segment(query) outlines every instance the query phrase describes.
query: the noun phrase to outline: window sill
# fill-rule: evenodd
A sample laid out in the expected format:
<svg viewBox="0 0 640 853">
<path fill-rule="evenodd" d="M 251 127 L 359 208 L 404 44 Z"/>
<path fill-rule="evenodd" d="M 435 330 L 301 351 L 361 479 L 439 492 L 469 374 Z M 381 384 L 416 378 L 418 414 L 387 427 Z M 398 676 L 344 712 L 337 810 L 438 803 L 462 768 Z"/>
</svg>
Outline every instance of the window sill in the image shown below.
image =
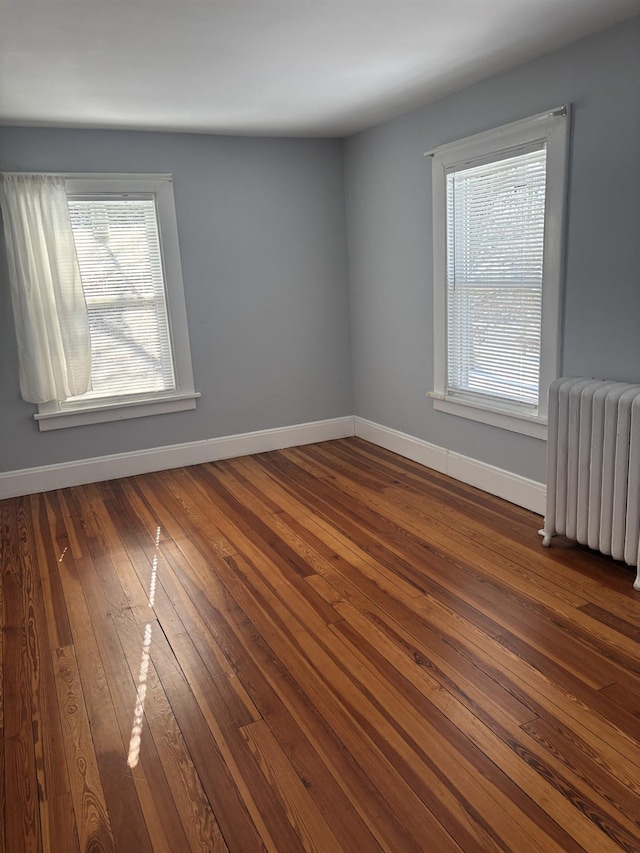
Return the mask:
<svg viewBox="0 0 640 853">
<path fill-rule="evenodd" d="M 438 392 L 428 392 L 427 397 L 432 398 L 435 410 L 516 432 L 542 440 L 547 440 L 547 419 L 539 416 L 530 415 L 500 407 L 493 408 L 473 401 L 447 396 Z"/>
<path fill-rule="evenodd" d="M 161 414 L 191 410 L 196 408 L 196 400 L 200 395 L 198 391 L 188 393 L 148 399 L 141 399 L 118 402 L 102 402 L 96 401 L 93 405 L 80 408 L 52 411 L 40 411 L 33 416 L 38 423 L 40 431 L 45 431 L 63 428 L 101 423 Z"/>
</svg>

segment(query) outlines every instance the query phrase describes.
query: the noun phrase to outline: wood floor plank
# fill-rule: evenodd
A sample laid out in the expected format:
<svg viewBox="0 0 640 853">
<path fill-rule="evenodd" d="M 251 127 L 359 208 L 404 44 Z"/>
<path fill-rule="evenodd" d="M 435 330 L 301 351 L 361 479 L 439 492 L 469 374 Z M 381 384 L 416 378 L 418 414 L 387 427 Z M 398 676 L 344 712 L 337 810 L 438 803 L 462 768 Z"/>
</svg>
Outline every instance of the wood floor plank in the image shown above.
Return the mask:
<svg viewBox="0 0 640 853">
<path fill-rule="evenodd" d="M 318 669 L 326 674 L 332 667 L 332 661 L 323 657 L 322 653 L 319 649 L 313 650 L 307 644 L 306 649 L 307 655 L 312 655 L 315 650 Z M 324 637 L 320 641 L 320 645 L 331 646 L 332 642 L 331 636 L 327 634 L 323 635 L 324 624 L 319 620 L 315 626 L 316 635 Z M 258 589 L 261 601 L 272 600 L 274 609 L 278 607 L 277 603 L 264 586 L 259 586 Z M 305 625 L 309 626 L 313 626 L 313 615 L 310 611 L 303 615 Z M 387 744 L 393 738 L 394 734 L 391 730 L 387 730 L 385 736 L 381 741 L 382 744 Z M 398 749 L 403 750 L 403 746 L 401 740 L 396 739 L 396 745 Z M 513 834 L 517 834 L 519 828 L 512 827 L 510 831 Z M 300 613 L 300 608 L 303 608 L 303 601 L 296 608 L 296 612 Z M 412 776 L 414 781 L 414 785 L 419 784 L 418 777 Z M 432 784 L 437 788 L 439 783 L 435 778 Z M 336 652 L 336 656 L 344 653 L 344 649 Z M 455 804 L 450 803 L 449 807 L 455 809 Z M 340 677 L 336 669 L 335 677 L 339 679 Z M 343 683 L 348 690 L 348 683 L 343 680 Z M 428 773 L 425 765 L 423 773 Z M 446 795 L 443 791 L 441 796 L 446 797 Z M 304 643 L 301 638 L 299 643 Z M 409 754 L 405 749 L 405 755 Z"/>
<path fill-rule="evenodd" d="M 22 529 L 20 537 L 22 571 L 33 578 L 34 587 L 30 605 L 33 609 L 33 618 L 25 624 L 33 626 L 27 643 L 32 677 L 32 726 L 40 807 L 40 823 L 44 849 L 58 838 L 65 837 L 67 828 L 73 831 L 70 804 L 70 783 L 66 760 L 63 734 L 56 694 L 55 677 L 50 649 L 57 646 L 59 639 L 66 636 L 66 631 L 57 629 L 59 617 L 65 625 L 66 610 L 59 602 L 53 603 L 50 588 L 43 592 L 42 574 L 48 579 L 50 575 L 49 571 L 38 574 L 37 563 L 43 556 L 33 530 L 30 514 L 24 513 L 29 520 Z M 47 613 L 56 624 L 49 626 Z"/>
<path fill-rule="evenodd" d="M 105 852 L 116 850 L 96 759 L 88 717 L 73 648 L 68 647 L 54 650 L 54 662 L 58 699 L 63 726 L 68 767 L 70 771 L 71 793 L 81 849 Z"/>
<path fill-rule="evenodd" d="M 573 635 L 583 628 L 584 620 L 580 619 L 583 608 L 577 609 L 578 602 L 571 600 L 564 606 L 564 595 L 559 600 L 556 592 L 547 593 L 544 585 L 538 582 L 535 587 L 535 600 L 531 597 L 532 577 L 525 571 L 519 572 L 517 564 L 509 563 L 509 573 L 504 572 L 494 559 L 483 558 L 483 551 L 474 538 L 472 550 L 461 538 L 452 539 L 452 525 L 459 521 L 455 518 L 434 528 L 434 519 L 422 517 L 419 524 L 385 497 L 369 493 L 364 496 L 359 483 L 346 483 L 344 477 L 338 475 L 333 478 L 353 497 L 365 498 L 367 507 L 379 510 L 385 520 L 385 534 L 387 541 L 401 528 L 404 533 L 413 534 L 424 547 L 428 544 L 439 546 L 436 550 L 430 548 L 430 571 L 435 569 L 435 557 L 447 559 L 445 570 L 452 582 L 465 589 L 465 600 L 474 605 L 481 601 L 480 607 L 487 616 L 493 616 L 495 610 L 486 606 L 486 588 L 490 586 L 494 607 L 503 607 L 503 612 L 514 615 L 510 630 L 525 630 L 531 623 L 531 610 L 535 610 L 535 618 L 546 617 L 549 624 L 545 639 L 548 649 L 553 636 L 561 648 L 557 655 L 562 656 L 563 627 Z M 586 677 L 595 678 L 597 673 L 596 652 L 589 661 L 590 643 L 602 633 L 591 625 L 589 632 L 581 631 L 585 644 L 584 660 L 573 661 L 574 665 L 582 665 Z M 306 471 L 315 470 L 312 460 L 323 458 L 321 449 L 304 448 L 286 452 L 288 457 L 302 463 Z M 606 637 L 609 644 L 619 645 L 622 656 L 625 649 L 624 644 L 612 632 Z M 571 621 L 564 626 L 558 624 L 559 613 L 567 615 Z M 597 687 L 605 686 L 612 681 L 605 673 Z M 627 665 L 634 666 L 633 654 L 636 647 L 628 645 L 632 660 L 626 659 Z M 612 661 L 602 661 L 602 666 L 610 669 Z M 507 610 L 502 604 L 501 595 L 506 595 Z M 320 470 L 325 470 L 328 466 L 321 464 Z M 542 602 L 547 608 L 540 607 Z"/>
<path fill-rule="evenodd" d="M 202 714 L 221 760 L 242 797 L 245 806 L 267 850 L 299 850 L 299 844 L 282 808 L 275 798 L 274 793 L 258 770 L 243 739 L 237 722 L 221 711 L 225 705 L 214 682 L 208 677 L 191 639 L 185 633 L 169 629 L 164 632 L 167 642 L 165 649 L 170 648 L 178 665 L 184 674 L 190 690 Z M 270 814 L 269 825 L 265 822 L 263 812 Z"/>
<path fill-rule="evenodd" d="M 577 675 L 587 684 L 597 689 L 610 684 L 614 679 L 624 684 L 629 670 L 633 670 L 639 666 L 631 657 L 620 651 L 616 660 L 611 660 L 611 655 L 602 656 L 585 642 L 582 654 L 578 659 L 572 652 L 573 635 L 578 631 L 585 634 L 583 627 L 568 623 L 564 626 L 558 617 L 559 605 L 552 616 L 547 608 L 541 610 L 539 606 L 515 600 L 512 593 L 508 592 L 504 603 L 500 601 L 501 591 L 490 578 L 489 574 L 481 578 L 476 577 L 476 571 L 469 574 L 466 563 L 453 562 L 448 558 L 446 567 L 451 579 L 440 576 L 437 582 L 443 584 L 453 596 L 457 589 L 464 590 L 459 594 L 470 605 L 475 607 L 487 616 L 495 620 L 500 612 L 509 629 L 523 637 L 538 640 L 539 634 L 533 622 L 543 616 L 549 623 L 543 639 L 545 654 L 536 657 L 537 665 L 544 669 L 545 661 L 551 666 L 559 665 L 568 670 L 569 676 Z M 636 721 L 632 718 L 619 719 L 617 724 L 635 736 Z M 310 451 L 287 451 L 287 455 L 296 458 Z M 494 587 L 489 600 L 486 589 L 487 585 Z M 481 556 L 476 556 L 474 566 L 482 565 Z M 431 554 L 429 573 L 434 569 L 433 554 Z M 602 702 L 603 714 L 607 716 L 606 702 Z M 456 570 L 460 576 L 460 581 L 455 578 Z M 535 617 L 529 610 L 536 608 Z"/>
<path fill-rule="evenodd" d="M 397 500 L 400 507 L 404 504 L 411 506 L 418 517 L 436 518 L 508 560 L 522 558 L 521 562 L 541 581 L 545 581 L 568 601 L 578 604 L 578 598 L 584 603 L 590 598 L 584 572 L 595 574 L 588 562 L 580 573 L 572 568 L 581 562 L 580 549 L 557 547 L 542 555 L 532 514 L 472 487 L 458 482 L 368 443 L 355 438 L 354 445 L 335 447 L 335 454 L 340 458 L 366 460 L 387 471 L 395 479 L 384 494 Z M 625 594 L 624 599 L 608 587 L 605 594 L 615 593 L 619 607 L 629 601 L 628 585 L 619 587 Z M 318 454 L 326 453 L 327 444 L 311 449 Z M 441 498 L 446 492 L 447 498 L 444 503 Z"/>
<path fill-rule="evenodd" d="M 220 693 L 228 714 L 238 727 L 260 718 L 259 714 L 226 658 L 216 643 L 207 625 L 199 615 L 196 604 L 192 602 L 182 585 L 185 579 L 180 551 L 172 539 L 159 540 L 151 545 L 143 539 L 128 543 L 127 551 L 135 571 L 145 573 L 143 565 L 147 560 L 152 571 L 149 593 L 149 602 L 153 598 L 154 613 L 163 626 L 177 626 L 178 633 L 188 632 L 203 663 Z M 191 565 L 194 576 L 190 586 L 191 594 L 198 600 L 207 598 L 210 593 L 211 579 L 210 564 L 200 562 Z"/>
<path fill-rule="evenodd" d="M 151 843 L 142 812 L 135 779 L 125 763 L 124 745 L 105 664 L 96 635 L 87 600 L 82 586 L 81 573 L 87 573 L 91 579 L 93 568 L 91 558 L 85 557 L 75 561 L 70 557 L 60 565 L 62 585 L 69 610 L 73 615 L 74 648 L 81 681 L 85 685 L 84 698 L 90 723 L 97 764 L 106 803 L 117 845 L 121 847 L 128 846 L 143 850 L 151 850 Z"/>
<path fill-rule="evenodd" d="M 28 570 L 21 562 L 18 529 L 24 526 L 23 507 L 20 501 L 13 501 L 13 514 L 8 502 L 0 503 L 0 520 L 3 542 L 1 579 L 3 590 L 3 700 L 4 704 L 3 727 L 4 759 L 4 842 L 8 851 L 38 851 L 42 846 L 37 785 L 36 758 L 32 724 L 33 694 L 33 649 L 27 646 L 27 636 L 33 636 L 33 581 Z"/>
<path fill-rule="evenodd" d="M 130 668 L 139 670 L 139 686 L 140 710 L 154 740 L 168 783 L 173 795 L 190 850 L 205 853 L 223 853 L 228 849 L 196 771 L 194 764 L 157 673 L 150 659 L 150 648 L 153 626 L 159 631 L 159 623 L 149 623 L 142 628 L 124 617 L 117 617 L 115 621 Z M 141 717 L 138 724 L 141 729 L 133 734 L 129 749 L 128 764 L 135 767 L 137 750 L 142 748 L 141 738 L 143 721 Z M 138 653 L 137 644 L 142 637 L 142 657 Z"/>
<path fill-rule="evenodd" d="M 178 546 L 172 542 L 164 542 L 162 552 L 164 563 L 164 570 L 161 575 L 161 582 L 168 599 L 179 604 L 182 623 L 212 680 L 227 710 L 225 714 L 238 727 L 261 719 L 261 715 L 211 631 L 211 623 L 206 620 L 210 613 L 210 593 L 205 594 L 203 588 L 196 583 L 202 576 L 192 560 L 189 564 L 193 571 L 194 583 L 183 577 L 184 560 Z M 209 578 L 207 586 L 211 586 Z"/>
<path fill-rule="evenodd" d="M 540 672 L 553 680 L 564 684 L 566 689 L 570 691 L 578 700 L 585 702 L 603 718 L 610 721 L 614 725 L 637 741 L 640 741 L 640 720 L 631 712 L 625 710 L 616 703 L 611 701 L 605 689 L 600 688 L 592 689 L 584 685 L 584 681 L 576 676 L 574 672 L 569 671 L 566 667 L 557 665 L 554 660 L 540 652 L 518 638 L 507 633 L 497 639 L 500 643 L 522 659 L 527 661 Z M 616 675 L 615 671 L 610 674 L 613 679 Z M 610 681 L 605 687 L 612 686 Z M 624 679 L 628 684 L 631 679 Z"/>
<path fill-rule="evenodd" d="M 237 853 L 307 851 L 518 853 L 640 853 L 640 595 L 632 589 L 629 569 L 558 537 L 550 550 L 540 547 L 537 516 L 371 444 L 352 438 L 0 501 L 0 852 L 97 850 Z"/>
<path fill-rule="evenodd" d="M 103 514 L 95 498 L 85 501 L 82 489 L 77 488 L 73 494 L 74 510 L 67 522 L 75 525 L 75 535 L 83 553 L 93 552 L 95 557 L 87 557 L 74 561 L 81 590 L 80 606 L 68 609 L 84 617 L 83 632 L 88 641 L 78 644 L 78 656 L 85 661 L 85 674 L 94 663 L 102 679 L 94 679 L 94 686 L 100 688 L 100 695 L 96 695 L 93 712 L 102 747 L 99 754 L 100 765 L 114 827 L 129 838 L 119 840 L 119 846 L 171 851 L 186 846 L 186 838 L 153 741 L 149 742 L 134 772 L 127 766 L 137 706 L 137 672 L 130 672 L 113 619 L 114 615 L 125 614 L 132 618 L 128 602 L 111 563 L 102 546 L 107 536 L 99 525 Z M 115 543 L 116 555 L 123 553 L 121 544 Z M 141 653 L 137 642 L 135 652 Z"/>
<path fill-rule="evenodd" d="M 493 639 L 488 639 L 473 626 L 465 625 L 437 602 L 423 600 L 417 607 L 425 621 L 433 627 L 442 625 L 447 634 L 447 641 L 462 654 L 469 657 L 488 675 L 496 680 L 534 711 L 537 716 L 548 720 L 557 719 L 573 730 L 578 731 L 611 763 L 612 772 L 633 790 L 640 793 L 640 786 L 635 778 L 635 757 L 629 758 L 630 750 L 634 752 L 636 742 L 610 722 L 601 718 L 590 706 L 577 701 L 564 685 L 550 681 L 527 662 L 505 648 L 504 654 L 497 650 L 500 643 Z M 419 636 L 422 632 L 419 622 L 412 627 Z"/>
<path fill-rule="evenodd" d="M 400 619 L 404 618 L 404 616 L 400 616 L 402 617 L 397 617 Z"/>
<path fill-rule="evenodd" d="M 43 848 L 44 853 L 58 853 L 62 842 L 66 853 L 80 853 L 80 844 L 77 825 L 75 818 L 72 794 L 68 793 L 59 795 L 50 799 L 45 799 L 40 802 L 40 812 Z"/>
<path fill-rule="evenodd" d="M 358 728 L 353 712 L 344 702 L 344 698 L 325 681 L 324 666 L 333 668 L 330 659 L 318 649 L 303 627 L 296 623 L 291 614 L 283 609 L 260 581 L 252 575 L 251 567 L 239 556 L 227 558 L 230 570 L 223 581 L 230 586 L 234 595 L 252 615 L 252 620 L 277 654 L 287 660 L 289 669 L 305 687 L 305 691 L 314 705 L 322 710 L 322 714 L 343 741 L 348 737 L 351 751 L 376 785 L 385 791 L 417 845 L 424 832 L 428 831 L 441 846 L 442 850 L 457 849 L 457 845 L 437 822 L 390 760 L 385 758 L 369 735 L 363 731 L 356 736 Z M 335 678 L 347 691 L 350 687 L 350 681 L 336 671 Z M 380 723 L 390 735 L 390 730 Z"/>
<path fill-rule="evenodd" d="M 519 786 L 514 785 L 509 775 L 512 757 L 507 755 L 506 763 L 498 745 L 494 745 L 493 762 L 487 764 L 484 752 L 472 750 L 468 741 L 474 742 L 467 728 L 461 725 L 461 718 L 466 717 L 477 729 L 479 720 L 461 708 L 457 717 L 452 703 L 438 701 L 438 690 L 426 696 L 398 674 L 390 672 L 372 645 L 342 623 L 337 623 L 333 630 L 341 636 L 359 660 L 363 671 L 358 675 L 361 690 L 368 695 L 402 737 L 413 745 L 413 751 L 420 753 L 422 743 L 429 745 L 422 758 L 423 765 L 430 770 L 437 782 L 429 781 L 427 792 L 421 789 L 421 780 L 414 779 L 413 786 L 426 802 L 436 791 L 442 804 L 446 803 L 446 793 L 438 788 L 448 788 L 468 814 L 475 814 L 476 819 L 482 826 L 482 815 L 493 813 L 492 828 L 501 841 L 508 839 L 518 847 L 524 848 L 541 843 L 543 838 L 548 849 L 567 850 L 580 848 L 573 845 L 570 837 L 562 833 L 554 839 L 557 828 L 544 813 L 527 803 Z M 380 680 L 375 663 L 378 657 L 388 677 Z M 402 717 L 398 718 L 395 708 L 403 707 Z M 393 743 L 392 735 L 386 734 L 385 741 Z M 443 814 L 439 819 L 446 825 L 447 817 Z M 446 708 L 448 714 L 441 713 L 439 705 Z M 446 749 L 439 750 L 440 743 L 447 743 Z M 511 805 L 517 815 L 510 814 Z M 538 823 L 543 826 L 542 833 L 538 829 Z M 458 782 L 452 784 L 454 774 Z"/>
<path fill-rule="evenodd" d="M 399 667 L 400 654 L 410 662 L 409 672 L 415 666 L 421 674 L 426 673 L 434 682 L 454 695 L 470 709 L 481 709 L 508 716 L 518 724 L 537 717 L 535 712 L 477 666 L 474 662 L 447 643 L 446 635 L 432 630 L 422 623 L 417 623 L 413 612 L 396 607 L 391 615 L 380 607 L 380 601 L 373 591 L 367 596 L 347 579 L 335 572 L 327 572 L 325 582 L 330 588 L 340 590 L 345 600 L 337 603 L 337 608 L 343 617 L 350 622 L 364 620 L 368 631 L 377 636 L 380 642 L 391 643 L 396 653 L 394 659 Z"/>
<path fill-rule="evenodd" d="M 345 604 L 341 608 L 346 620 L 336 625 L 336 631 L 345 632 L 348 625 L 353 627 L 360 643 L 365 643 L 368 658 L 374 658 L 379 654 L 396 668 L 414 687 L 430 696 L 432 702 L 473 741 L 495 756 L 494 760 L 508 772 L 515 766 L 517 773 L 517 763 L 497 745 L 488 748 L 487 737 L 498 736 L 515 755 L 526 757 L 527 771 L 532 768 L 536 773 L 526 773 L 527 777 L 520 782 L 522 787 L 535 791 L 538 781 L 535 774 L 539 774 L 556 786 L 564 796 L 572 789 L 590 818 L 598 827 L 607 826 L 615 835 L 619 830 L 622 836 L 637 833 L 640 818 L 633 816 L 629 804 L 636 799 L 630 791 L 616 781 L 611 788 L 617 792 L 615 809 L 608 808 L 612 801 L 605 786 L 592 785 L 592 781 L 601 769 L 593 766 L 593 754 L 581 756 L 582 760 L 563 761 L 561 750 L 552 750 L 536 736 L 532 739 L 528 734 L 548 725 L 537 718 L 520 725 L 497 704 L 490 705 L 485 701 L 468 703 L 459 695 L 436 689 L 438 682 L 407 656 L 401 654 L 385 633 L 375 627 L 350 606 Z M 593 834 L 593 828 L 583 824 L 584 846 Z M 562 798 L 556 798 L 556 807 L 562 808 Z M 620 802 L 626 803 L 626 811 L 618 807 Z M 617 818 L 621 818 L 620 827 L 616 826 Z M 622 811 L 622 815 L 616 815 L 616 810 Z M 457 703 L 463 704 L 464 708 L 457 707 Z M 572 745 L 574 754 L 579 751 Z"/>
<path fill-rule="evenodd" d="M 637 620 L 633 621 L 623 618 L 620 614 L 616 615 L 607 609 L 592 603 L 586 603 L 580 607 L 581 612 L 588 614 L 598 621 L 633 641 L 636 645 L 640 640 L 640 627 Z M 635 612 L 632 616 L 638 616 Z"/>
<path fill-rule="evenodd" d="M 151 658 L 194 761 L 199 776 L 229 849 L 235 851 L 268 849 L 253 822 L 241 793 L 233 783 L 233 778 L 215 741 L 197 701 L 192 692 L 176 658 L 159 625 L 151 644 Z"/>
<path fill-rule="evenodd" d="M 136 714 L 138 696 L 137 673 L 129 670 L 112 614 L 107 610 L 91 557 L 78 561 L 80 582 L 89 609 L 91 625 L 95 638 L 95 654 L 94 665 L 102 662 L 104 702 L 96 701 L 95 716 L 100 723 L 108 712 L 108 720 L 104 719 L 104 762 L 100 769 L 111 781 L 109 803 L 110 812 L 127 817 L 127 821 L 117 820 L 118 829 L 136 836 L 135 844 L 144 849 L 149 845 L 156 851 L 171 851 L 187 844 L 173 798 L 153 741 L 148 739 L 135 771 L 127 765 Z M 141 656 L 142 641 L 133 650 Z M 87 669 L 92 665 L 87 660 Z"/>
<path fill-rule="evenodd" d="M 298 777 L 264 721 L 257 721 L 242 727 L 241 732 L 269 784 L 275 791 L 292 826 L 298 835 L 305 850 L 317 853 L 329 853 L 343 849 L 329 827 L 315 807 L 304 786 Z"/>
<path fill-rule="evenodd" d="M 306 563 L 264 523 L 252 512 L 247 509 L 219 484 L 214 476 L 204 465 L 194 471 L 175 473 L 164 473 L 158 476 L 170 488 L 175 488 L 174 482 L 183 474 L 202 488 L 202 496 L 198 496 L 198 490 L 188 489 L 194 500 L 194 513 L 197 503 L 204 506 L 213 517 L 218 528 L 235 550 L 262 564 L 268 565 L 274 578 L 282 578 L 282 584 L 301 590 L 304 586 L 304 577 L 311 572 Z M 332 622 L 336 617 L 335 612 L 320 596 L 308 595 L 307 600 L 325 622 Z"/>
<path fill-rule="evenodd" d="M 548 753 L 559 760 L 561 764 L 576 776 L 583 780 L 585 787 L 592 790 L 613 807 L 611 811 L 618 811 L 631 835 L 640 837 L 640 815 L 637 810 L 637 799 L 628 788 L 623 785 L 613 776 L 603 760 L 592 750 L 587 750 L 579 737 L 568 729 L 552 725 L 544 719 L 537 719 L 522 725 L 523 730 L 539 743 Z"/>
<path fill-rule="evenodd" d="M 59 510 L 59 503 L 53 505 L 51 493 L 47 495 L 34 495 L 30 497 L 32 524 L 32 531 L 39 570 L 38 576 L 45 613 L 48 640 L 50 648 L 57 648 L 71 645 L 73 641 L 70 624 L 59 577 L 58 566 L 67 556 L 71 557 L 66 529 Z"/>
<path fill-rule="evenodd" d="M 430 693 L 434 705 L 444 714 L 439 723 L 454 724 L 463 735 L 479 747 L 483 754 L 492 753 L 494 763 L 505 773 L 502 781 L 480 764 L 475 765 L 485 779 L 492 779 L 504 790 L 509 790 L 508 779 L 517 784 L 516 790 L 510 790 L 509 801 L 515 805 L 523 792 L 531 797 L 538 790 L 541 776 L 556 789 L 548 792 L 546 808 L 552 818 L 564 814 L 566 797 L 570 796 L 580 803 L 582 814 L 574 814 L 569 835 L 559 833 L 556 825 L 540 810 L 529 807 L 530 816 L 544 827 L 549 839 L 555 837 L 560 850 L 615 850 L 615 844 L 611 845 L 608 838 L 601 837 L 598 830 L 628 843 L 636 829 L 632 822 L 620 821 L 609 812 L 608 803 L 597 797 L 590 797 L 581 787 L 578 780 L 550 760 L 545 761 L 541 750 L 532 749 L 532 743 L 518 728 L 507 721 L 503 724 L 485 715 L 483 719 L 452 702 L 446 691 L 438 691 Z M 339 622 L 334 629 L 346 635 L 357 647 L 362 648 L 363 660 L 370 662 L 378 657 L 378 650 L 359 634 Z M 391 679 L 407 697 L 413 690 L 398 677 Z M 444 738 L 453 750 L 457 736 L 450 734 Z M 538 838 L 537 844 L 550 846 L 550 842 Z M 420 707 L 417 696 L 411 704 L 416 708 Z M 467 749 L 463 753 L 469 758 L 473 758 L 473 753 Z M 437 742 L 440 738 L 431 738 L 430 743 Z M 446 766 L 442 758 L 439 766 Z"/>
<path fill-rule="evenodd" d="M 632 691 L 627 685 L 622 685 L 616 683 L 600 690 L 600 694 L 617 705 L 617 707 L 627 714 L 631 714 L 635 719 L 640 719 L 640 685 L 637 684 Z M 614 710 L 611 715 L 615 714 Z"/>
<path fill-rule="evenodd" d="M 333 599 L 338 595 L 337 604 L 341 597 L 350 600 L 357 599 L 359 608 L 365 610 L 369 619 L 374 623 L 386 617 L 385 609 L 392 608 L 397 627 L 416 617 L 400 603 L 390 598 L 386 586 L 381 590 L 377 584 L 362 572 L 360 561 L 354 566 L 354 558 L 341 559 L 333 550 L 332 546 L 314 534 L 323 535 L 320 528 L 303 528 L 300 522 L 283 513 L 280 517 L 290 530 L 292 538 L 297 535 L 299 542 L 307 542 L 302 549 L 311 564 L 334 592 L 328 595 Z M 520 720 L 529 720 L 532 715 L 531 710 L 521 704 L 510 693 L 502 692 L 499 702 L 513 709 Z M 471 683 L 471 689 L 483 682 L 483 674 L 472 666 L 470 671 L 466 658 L 459 658 L 457 663 Z M 487 688 L 490 695 L 500 690 L 495 681 L 489 681 Z M 444 647 L 443 651 L 446 659 L 450 660 L 455 651 Z M 273 482 L 266 482 L 264 487 L 275 493 L 276 487 Z M 427 646 L 432 650 L 438 638 L 432 635 Z M 410 644 L 407 648 L 409 654 L 416 657 L 419 653 Z M 454 670 L 449 669 L 444 681 L 449 684 Z M 306 581 L 317 587 L 314 576 L 309 576 Z M 278 492 L 278 499 L 284 504 L 286 499 Z M 325 585 L 322 593 L 327 594 Z"/>
<path fill-rule="evenodd" d="M 425 513 L 447 520 L 453 528 L 509 561 L 518 561 L 536 576 L 559 588 L 572 601 L 576 595 L 584 602 L 590 601 L 595 588 L 599 595 L 615 603 L 616 607 L 633 615 L 634 611 L 631 591 L 628 583 L 629 569 L 571 544 L 554 541 L 554 547 L 543 553 L 537 533 L 538 521 L 534 515 L 474 488 L 455 481 L 359 439 L 354 439 L 354 445 L 362 455 L 389 470 L 401 485 L 394 485 L 385 491 L 413 507 L 417 517 L 423 517 Z M 607 585 L 601 583 L 603 569 L 607 574 Z M 447 500 L 440 500 L 446 492 Z"/>
<path fill-rule="evenodd" d="M 297 537 L 289 533 L 289 543 L 312 561 L 313 550 L 307 555 L 306 541 L 309 534 L 331 544 L 327 559 L 334 560 L 340 557 L 358 569 L 359 574 L 368 578 L 376 585 L 384 589 L 388 594 L 398 598 L 413 598 L 423 594 L 423 590 L 406 581 L 390 568 L 360 547 L 358 542 L 349 538 L 293 497 L 261 466 L 252 459 L 241 459 L 230 462 L 232 469 L 247 472 L 259 486 L 261 495 L 275 495 L 283 511 L 279 517 L 274 517 L 272 523 L 277 526 L 284 522 L 290 530 L 295 531 L 291 521 L 303 532 Z"/>
<path fill-rule="evenodd" d="M 367 503 L 357 503 L 325 481 L 316 481 L 311 474 L 287 458 L 259 457 L 262 463 L 290 493 L 294 489 L 313 505 L 316 513 L 321 515 L 339 530 L 359 543 L 366 551 L 406 580 L 412 582 L 421 593 L 433 594 L 449 601 L 462 617 L 481 627 L 490 637 L 501 634 L 501 623 L 487 616 L 467 601 L 458 589 L 451 591 L 430 577 L 424 569 L 434 564 L 441 563 L 442 577 L 447 578 L 447 562 L 430 547 L 426 549 L 409 536 L 404 535 L 383 518 L 381 514 L 370 509 Z"/>
<path fill-rule="evenodd" d="M 415 821 L 416 815 L 407 810 L 405 801 L 398 799 L 398 807 L 401 813 L 405 813 L 407 817 L 407 822 L 412 823 Z M 226 577 L 234 583 L 233 573 L 227 572 Z M 163 488 L 161 482 L 158 482 L 156 491 L 161 493 Z M 450 840 L 444 842 L 450 847 L 451 845 Z M 236 588 L 239 592 L 242 588 L 236 585 Z M 407 840 L 404 845 L 412 843 Z M 235 558 L 227 558 L 231 560 Z M 398 840 L 396 836 L 396 844 Z M 411 849 L 408 846 L 407 849 Z M 448 849 L 447 847 L 442 849 Z"/>
<path fill-rule="evenodd" d="M 205 560 L 189 539 L 178 540 L 183 558 L 175 563 L 178 570 L 182 566 L 182 581 L 190 592 L 201 616 L 208 621 L 218 643 L 231 663 L 239 682 L 246 684 L 259 717 L 267 720 L 271 729 L 279 733 L 279 741 L 303 782 L 345 849 L 379 850 L 357 812 L 339 797 L 335 778 L 329 774 L 322 758 L 339 767 L 338 778 L 346 788 L 345 792 L 356 808 L 363 809 L 370 801 L 379 823 L 389 820 L 381 803 L 375 804 L 370 791 L 371 785 L 367 777 L 358 773 L 358 769 L 333 739 L 329 730 L 321 726 L 316 710 L 308 703 L 253 625 L 219 581 L 210 580 L 208 597 L 202 596 L 200 588 L 189 580 L 188 566 L 199 576 Z"/>
</svg>

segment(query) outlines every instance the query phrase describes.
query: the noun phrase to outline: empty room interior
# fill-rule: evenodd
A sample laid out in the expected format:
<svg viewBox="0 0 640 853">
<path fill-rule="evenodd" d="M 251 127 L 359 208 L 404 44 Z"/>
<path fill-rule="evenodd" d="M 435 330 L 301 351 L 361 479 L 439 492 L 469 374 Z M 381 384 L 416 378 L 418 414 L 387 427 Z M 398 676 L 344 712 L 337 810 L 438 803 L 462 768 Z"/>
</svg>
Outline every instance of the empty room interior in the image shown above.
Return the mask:
<svg viewBox="0 0 640 853">
<path fill-rule="evenodd" d="M 384 851 L 640 852 L 640 2 L 636 0 L 328 0 L 266 0 L 100 3 L 96 0 L 0 0 L 0 853 Z"/>
</svg>

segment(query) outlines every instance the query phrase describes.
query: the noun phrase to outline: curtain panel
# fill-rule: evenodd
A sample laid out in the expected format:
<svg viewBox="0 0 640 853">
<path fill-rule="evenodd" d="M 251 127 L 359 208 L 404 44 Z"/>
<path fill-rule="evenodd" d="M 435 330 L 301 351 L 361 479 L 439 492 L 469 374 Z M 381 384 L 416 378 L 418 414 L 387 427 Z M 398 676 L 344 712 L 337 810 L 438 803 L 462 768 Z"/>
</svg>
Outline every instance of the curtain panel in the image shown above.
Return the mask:
<svg viewBox="0 0 640 853">
<path fill-rule="evenodd" d="M 64 400 L 91 390 L 91 345 L 87 312 L 71 224 L 64 181 L 62 177 L 47 175 L 4 175 L 0 181 L 0 199 L 7 249 L 10 285 L 18 346 L 20 388 L 23 399 L 33 404 Z"/>
</svg>

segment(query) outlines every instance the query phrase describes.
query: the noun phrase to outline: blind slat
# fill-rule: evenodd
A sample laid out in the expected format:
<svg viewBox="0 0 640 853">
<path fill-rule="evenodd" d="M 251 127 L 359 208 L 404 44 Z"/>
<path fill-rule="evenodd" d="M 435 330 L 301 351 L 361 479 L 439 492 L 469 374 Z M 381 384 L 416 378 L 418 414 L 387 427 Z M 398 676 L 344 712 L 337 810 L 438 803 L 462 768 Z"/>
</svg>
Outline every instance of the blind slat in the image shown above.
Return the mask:
<svg viewBox="0 0 640 853">
<path fill-rule="evenodd" d="M 483 394 L 533 407 L 538 403 L 539 384 L 546 171 L 546 148 L 536 150 L 499 160 L 450 172 L 447 176 L 447 391 Z"/>
<path fill-rule="evenodd" d="M 69 207 L 81 276 L 88 310 L 92 349 L 92 373 L 93 391 L 73 399 L 80 400 L 167 391 L 176 388 L 167 313 L 164 276 L 154 199 L 69 199 Z"/>
</svg>

